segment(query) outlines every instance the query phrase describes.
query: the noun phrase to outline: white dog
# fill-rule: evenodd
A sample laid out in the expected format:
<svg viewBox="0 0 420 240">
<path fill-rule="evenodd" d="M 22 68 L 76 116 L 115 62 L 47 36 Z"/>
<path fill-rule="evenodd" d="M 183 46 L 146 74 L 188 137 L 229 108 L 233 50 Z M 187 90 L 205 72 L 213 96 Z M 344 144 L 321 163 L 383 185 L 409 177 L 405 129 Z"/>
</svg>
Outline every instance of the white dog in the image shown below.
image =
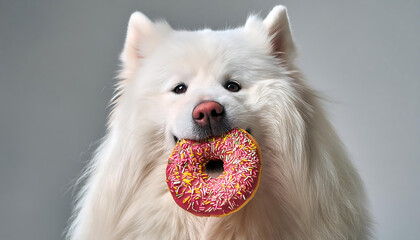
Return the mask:
<svg viewBox="0 0 420 240">
<path fill-rule="evenodd" d="M 122 69 L 113 108 L 109 122 L 109 131 L 92 162 L 85 173 L 86 183 L 80 192 L 72 223 L 68 231 L 67 239 L 293 239 L 367 239 L 369 235 L 369 215 L 365 207 L 365 197 L 361 180 L 347 157 L 342 144 L 325 117 L 317 96 L 304 82 L 295 64 L 296 50 L 291 33 L 286 9 L 282 6 L 276 6 L 263 21 L 255 16 L 249 17 L 244 27 L 221 31 L 204 30 L 198 31 L 175 31 L 165 22 L 153 22 L 139 12 L 133 13 L 129 21 L 126 42 L 121 56 Z M 172 198 L 165 181 L 166 165 L 177 138 L 202 139 L 212 135 L 219 135 L 233 128 L 248 129 L 261 146 L 264 169 L 259 188 L 254 198 L 240 211 L 224 217 L 197 217 L 178 207 Z M 222 109 L 217 120 L 211 119 L 202 126 L 192 117 L 193 109 L 204 102 L 212 102 Z"/>
</svg>

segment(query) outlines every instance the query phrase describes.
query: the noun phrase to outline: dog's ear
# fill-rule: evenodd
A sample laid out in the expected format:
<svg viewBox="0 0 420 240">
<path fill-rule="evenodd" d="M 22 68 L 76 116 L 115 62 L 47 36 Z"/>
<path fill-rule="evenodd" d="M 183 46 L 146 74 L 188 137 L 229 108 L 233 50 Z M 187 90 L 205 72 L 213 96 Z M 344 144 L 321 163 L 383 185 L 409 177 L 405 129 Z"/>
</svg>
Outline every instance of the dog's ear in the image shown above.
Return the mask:
<svg viewBox="0 0 420 240">
<path fill-rule="evenodd" d="M 146 56 L 148 52 L 152 51 L 155 47 L 160 41 L 162 33 L 171 29 L 169 25 L 165 22 L 160 22 L 154 23 L 146 16 L 140 12 L 134 12 L 131 16 L 128 25 L 127 33 L 125 42 L 123 50 L 120 56 L 123 66 L 123 68 L 120 76 L 123 78 L 129 78 L 135 71 L 138 66 L 140 60 Z"/>
<path fill-rule="evenodd" d="M 268 32 L 269 35 L 273 53 L 278 58 L 289 61 L 289 62 L 293 61 L 296 56 L 296 48 L 293 39 L 290 27 L 287 11 L 285 7 L 281 5 L 277 5 L 279 6 L 274 7 L 271 11 L 263 21 L 264 26 Z"/>
<path fill-rule="evenodd" d="M 152 21 L 140 12 L 134 12 L 131 16 L 128 25 L 127 33 L 125 43 L 123 50 L 121 54 L 121 59 L 124 64 L 128 64 L 132 63 L 137 62 L 140 57 L 141 59 L 141 55 L 139 47 L 142 41 L 146 41 L 150 36 L 154 30 L 154 25 Z"/>
</svg>

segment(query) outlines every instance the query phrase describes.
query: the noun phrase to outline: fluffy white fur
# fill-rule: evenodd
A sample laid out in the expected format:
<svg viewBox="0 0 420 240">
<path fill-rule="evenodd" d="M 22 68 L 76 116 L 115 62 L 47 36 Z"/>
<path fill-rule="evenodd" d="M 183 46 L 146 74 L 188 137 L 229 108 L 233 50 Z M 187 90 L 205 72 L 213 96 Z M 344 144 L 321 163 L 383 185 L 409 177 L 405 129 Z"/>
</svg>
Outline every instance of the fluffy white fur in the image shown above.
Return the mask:
<svg viewBox="0 0 420 240">
<path fill-rule="evenodd" d="M 283 6 L 276 6 L 264 20 L 251 15 L 243 28 L 220 31 L 204 30 L 191 32 L 174 30 L 165 22 L 153 22 L 139 12 L 134 13 L 130 18 L 125 46 L 121 56 L 122 63 L 121 80 L 113 103 L 114 107 L 110 117 L 108 133 L 84 175 L 85 184 L 79 195 L 72 222 L 67 235 L 68 239 L 292 239 L 367 239 L 369 234 L 369 217 L 365 205 L 365 198 L 360 178 L 348 159 L 340 141 L 321 109 L 318 98 L 304 82 L 294 63 L 296 52 L 289 26 L 286 10 Z M 254 198 L 241 210 L 226 217 L 216 218 L 197 217 L 176 206 L 166 185 L 165 174 L 167 159 L 175 144 L 173 136 L 181 138 L 195 138 L 191 113 L 194 106 L 205 100 L 212 100 L 223 104 L 232 127 L 251 129 L 262 150 L 264 170 L 259 189 Z M 223 86 L 227 78 L 233 79 L 241 84 L 242 90 L 236 93 L 226 91 Z M 175 94 L 171 91 L 180 81 L 189 87 L 185 94 Z"/>
</svg>

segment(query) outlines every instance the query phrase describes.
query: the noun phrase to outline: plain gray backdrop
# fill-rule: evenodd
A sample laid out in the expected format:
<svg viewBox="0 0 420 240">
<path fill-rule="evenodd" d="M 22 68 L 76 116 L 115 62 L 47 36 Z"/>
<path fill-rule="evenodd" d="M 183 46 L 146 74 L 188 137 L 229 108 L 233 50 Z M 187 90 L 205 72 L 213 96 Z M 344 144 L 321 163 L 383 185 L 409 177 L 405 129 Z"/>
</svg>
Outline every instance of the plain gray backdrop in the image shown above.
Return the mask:
<svg viewBox="0 0 420 240">
<path fill-rule="evenodd" d="M 325 103 L 330 118 L 347 147 L 350 155 L 365 182 L 373 218 L 376 239 L 420 239 L 420 80 L 420 1 L 321 1 L 181 0 L 177 1 L 83 0 L 64 1 L 54 0 L 0 0 L 0 240 L 35 239 L 46 240 L 61 239 L 72 208 L 73 185 L 104 133 L 108 109 L 118 66 L 118 56 L 124 41 L 127 22 L 132 11 L 140 10 L 153 19 L 165 18 L 175 28 L 195 29 L 209 27 L 217 29 L 242 25 L 251 11 L 265 16 L 273 6 L 281 3 L 287 6 L 295 39 L 300 50 L 299 63 L 310 84 L 328 99 Z"/>
</svg>

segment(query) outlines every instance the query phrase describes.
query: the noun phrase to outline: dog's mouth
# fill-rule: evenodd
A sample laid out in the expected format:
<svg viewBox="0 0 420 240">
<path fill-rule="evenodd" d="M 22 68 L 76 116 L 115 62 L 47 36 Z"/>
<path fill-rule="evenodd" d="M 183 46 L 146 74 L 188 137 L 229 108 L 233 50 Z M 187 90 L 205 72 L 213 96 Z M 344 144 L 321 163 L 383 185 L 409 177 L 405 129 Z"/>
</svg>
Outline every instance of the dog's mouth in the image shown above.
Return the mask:
<svg viewBox="0 0 420 240">
<path fill-rule="evenodd" d="M 208 161 L 205 165 L 205 170 L 204 172 L 208 175 L 213 178 L 216 178 L 220 176 L 224 171 L 224 163 L 222 160 L 218 159 Z"/>
<path fill-rule="evenodd" d="M 176 144 L 179 140 L 179 138 L 175 135 L 173 135 L 173 139 L 175 143 Z M 248 128 L 245 130 L 250 134 L 252 135 L 251 130 L 252 129 Z M 228 132 L 227 130 L 226 132 Z"/>
</svg>

